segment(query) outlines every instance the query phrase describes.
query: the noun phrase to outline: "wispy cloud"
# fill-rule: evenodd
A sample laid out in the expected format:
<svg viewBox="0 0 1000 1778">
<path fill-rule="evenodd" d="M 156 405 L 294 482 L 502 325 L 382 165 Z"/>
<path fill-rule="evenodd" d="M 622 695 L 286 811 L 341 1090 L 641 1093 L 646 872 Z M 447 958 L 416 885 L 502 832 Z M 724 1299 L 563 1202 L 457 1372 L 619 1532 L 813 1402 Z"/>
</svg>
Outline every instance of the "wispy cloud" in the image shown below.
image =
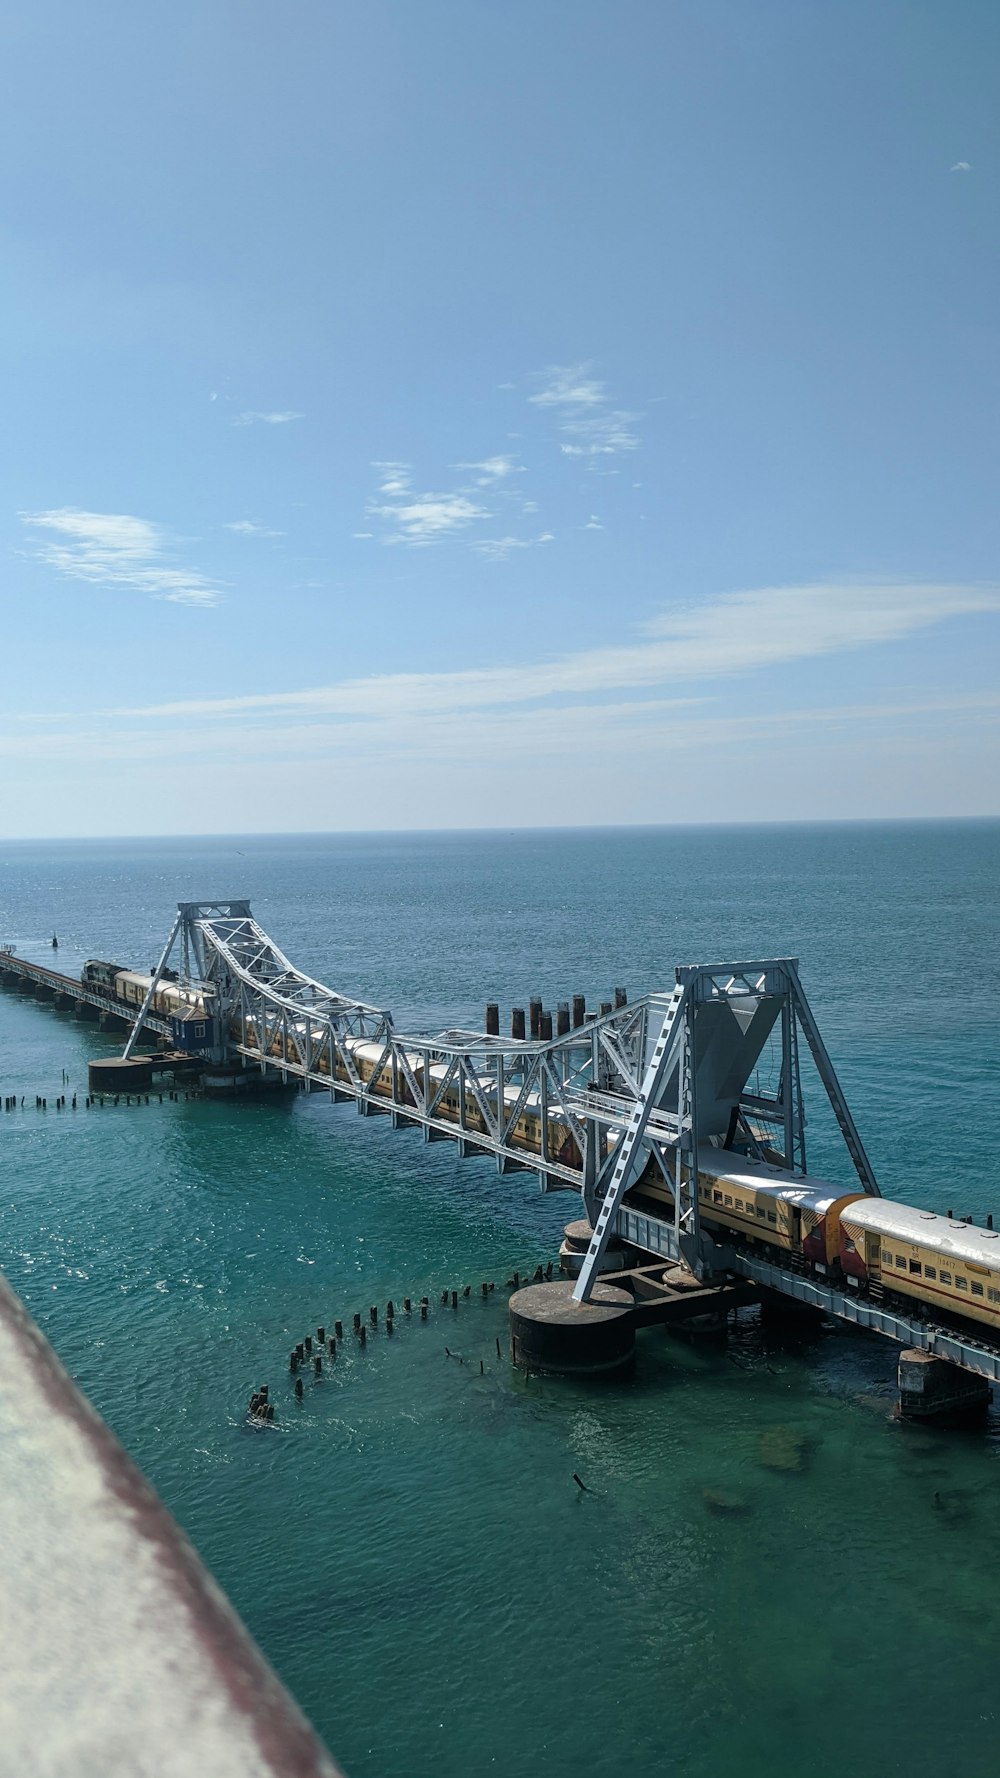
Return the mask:
<svg viewBox="0 0 1000 1778">
<path fill-rule="evenodd" d="M 961 160 L 951 165 L 950 172 L 968 172 L 972 170 L 971 163 Z"/>
<path fill-rule="evenodd" d="M 227 717 L 251 711 L 281 713 L 291 719 L 306 714 L 361 718 L 375 723 L 386 717 L 528 704 L 544 700 L 665 686 L 672 696 L 689 696 L 694 684 L 743 677 L 774 666 L 893 642 L 943 622 L 968 615 L 1000 612 L 1000 587 L 957 584 L 849 581 L 751 590 L 718 597 L 698 605 L 672 605 L 648 625 L 641 639 L 524 663 L 442 672 L 378 675 L 305 690 L 161 704 L 105 712 L 120 717 Z"/>
<path fill-rule="evenodd" d="M 304 417 L 302 412 L 290 410 L 266 411 L 248 410 L 236 415 L 231 422 L 234 426 L 247 427 L 257 424 L 276 425 L 284 425 Z"/>
<path fill-rule="evenodd" d="M 414 547 L 426 547 L 465 531 L 474 522 L 491 516 L 488 510 L 462 492 L 440 494 L 426 493 L 419 495 L 408 494 L 392 501 L 372 503 L 367 509 L 370 516 L 382 519 L 386 523 L 383 542 Z"/>
<path fill-rule="evenodd" d="M 285 535 L 282 531 L 270 528 L 247 519 L 225 523 L 223 528 L 242 535 L 269 538 L 275 538 Z"/>
<path fill-rule="evenodd" d="M 377 534 L 381 543 L 425 548 L 435 544 L 458 540 L 486 559 L 505 560 L 513 551 L 533 547 L 540 538 L 506 535 L 489 539 L 475 535 L 477 528 L 507 510 L 506 523 L 510 524 L 514 508 L 524 513 L 537 511 L 537 502 L 525 500 L 514 486 L 527 471 L 516 455 L 502 451 L 483 459 L 461 460 L 450 467 L 465 478 L 456 486 L 439 491 L 418 491 L 412 464 L 398 459 L 376 459 L 372 465 L 379 478 L 376 492 L 366 509 L 367 518 L 378 521 Z M 358 531 L 352 534 L 359 539 L 371 537 L 372 531 Z"/>
<path fill-rule="evenodd" d="M 411 486 L 412 469 L 408 463 L 392 460 L 376 460 L 372 465 L 383 477 L 378 490 L 381 494 L 394 497 L 409 493 Z"/>
<path fill-rule="evenodd" d="M 532 404 L 554 411 L 562 454 L 572 457 L 596 459 L 635 450 L 639 443 L 636 427 L 638 416 L 610 403 L 605 383 L 590 375 L 591 366 L 585 363 L 572 366 L 551 368 L 537 377 L 544 386 L 528 399 Z"/>
<path fill-rule="evenodd" d="M 213 606 L 223 598 L 222 587 L 197 571 L 171 565 L 165 555 L 170 543 L 164 530 L 150 521 L 130 515 L 97 513 L 69 508 L 20 514 L 23 523 L 34 533 L 34 555 L 69 579 L 95 584 L 125 586 L 154 598 L 187 605 Z"/>
<path fill-rule="evenodd" d="M 533 538 L 519 538 L 512 536 L 490 539 L 478 539 L 472 545 L 473 550 L 488 560 L 503 561 L 514 551 L 528 549 L 554 541 L 554 535 L 547 532 Z"/>
<path fill-rule="evenodd" d="M 606 401 L 605 384 L 589 375 L 591 367 L 587 362 L 573 366 L 555 366 L 536 374 L 535 380 L 541 382 L 543 386 L 528 399 L 534 405 L 552 408 L 575 408 L 600 406 Z"/>
<path fill-rule="evenodd" d="M 621 410 L 616 410 L 605 414 L 568 418 L 564 421 L 561 429 L 567 437 L 559 446 L 565 455 L 576 457 L 596 457 L 616 454 L 638 448 L 639 440 L 634 428 L 638 416 Z"/>
<path fill-rule="evenodd" d="M 605 527 L 596 514 L 591 514 L 588 519 L 583 528 L 589 530 L 603 530 Z"/>
<path fill-rule="evenodd" d="M 497 455 L 479 462 L 464 462 L 453 465 L 456 469 L 476 474 L 476 485 L 485 488 L 494 486 L 504 481 L 512 475 L 526 473 L 524 468 L 512 455 Z"/>
</svg>

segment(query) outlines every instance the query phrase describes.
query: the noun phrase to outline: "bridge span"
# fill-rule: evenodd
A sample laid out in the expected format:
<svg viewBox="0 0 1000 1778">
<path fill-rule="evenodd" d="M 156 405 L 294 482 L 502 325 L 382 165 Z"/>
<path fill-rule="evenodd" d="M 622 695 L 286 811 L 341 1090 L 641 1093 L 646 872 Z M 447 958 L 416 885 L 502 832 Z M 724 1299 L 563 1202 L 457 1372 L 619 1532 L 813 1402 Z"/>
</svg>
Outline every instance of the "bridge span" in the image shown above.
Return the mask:
<svg viewBox="0 0 1000 1778">
<path fill-rule="evenodd" d="M 554 1035 L 525 1036 L 524 1012 L 514 1009 L 511 1035 L 457 1029 L 430 1034 L 397 1033 L 391 1013 L 329 988 L 296 968 L 258 924 L 246 899 L 181 903 L 126 1047 L 128 1059 L 151 1015 L 172 957 L 181 989 L 198 993 L 208 1058 L 290 1080 L 422 1132 L 426 1141 L 453 1139 L 462 1155 L 490 1155 L 500 1172 L 533 1170 L 544 1190 L 575 1190 L 582 1198 L 590 1236 L 572 1295 L 584 1311 L 621 1241 L 643 1256 L 682 1264 L 698 1278 L 743 1277 L 778 1295 L 887 1336 L 988 1382 L 1000 1382 L 1000 1307 L 975 1319 L 941 1312 L 929 1296 L 898 1297 L 899 1278 L 870 1270 L 860 1285 L 820 1243 L 849 1202 L 880 1197 L 876 1178 L 801 983 L 794 957 L 677 967 L 673 988 L 587 1014 L 575 1006 L 576 1023 Z M 800 1058 L 803 1042 L 839 1129 L 854 1182 L 849 1186 L 816 1179 L 808 1173 Z M 995 1300 L 1000 1306 L 1000 1260 Z"/>
</svg>

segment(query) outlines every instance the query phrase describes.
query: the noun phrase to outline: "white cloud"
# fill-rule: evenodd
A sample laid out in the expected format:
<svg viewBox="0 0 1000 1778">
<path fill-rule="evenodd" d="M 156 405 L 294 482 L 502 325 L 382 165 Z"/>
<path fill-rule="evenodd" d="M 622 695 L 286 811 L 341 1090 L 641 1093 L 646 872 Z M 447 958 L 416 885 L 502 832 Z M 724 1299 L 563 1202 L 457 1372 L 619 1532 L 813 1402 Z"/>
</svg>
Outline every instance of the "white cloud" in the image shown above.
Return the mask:
<svg viewBox="0 0 1000 1778">
<path fill-rule="evenodd" d="M 623 756 L 633 765 L 640 752 L 650 761 L 680 750 L 699 757 L 709 749 L 724 749 L 729 757 L 761 744 L 784 749 L 828 745 L 838 736 L 872 760 L 893 744 L 914 753 L 937 751 L 941 739 L 964 731 L 989 751 L 997 738 L 1000 696 L 984 694 L 916 692 L 892 702 L 803 706 L 777 710 L 747 701 L 693 697 L 629 699 L 531 707 L 513 712 L 495 709 L 402 711 L 338 721 L 316 719 L 296 724 L 237 722 L 224 726 L 175 721 L 167 729 L 138 725 L 116 727 L 101 718 L 73 731 L 0 733 L 0 757 L 72 762 L 120 759 L 134 763 L 194 759 L 217 766 L 228 759 L 252 771 L 259 760 L 337 760 L 368 768 L 380 761 L 439 761 L 456 772 L 503 760 L 504 773 L 516 761 L 536 773 L 539 758 L 566 758 L 577 762 Z M 548 821 L 557 804 L 544 804 Z"/>
<path fill-rule="evenodd" d="M 687 696 L 694 681 L 747 680 L 764 668 L 892 642 L 959 616 L 1000 612 L 1000 587 L 954 584 L 849 581 L 751 590 L 719 597 L 698 605 L 673 605 L 646 626 L 645 638 L 525 663 L 442 672 L 384 674 L 304 690 L 162 704 L 105 712 L 122 717 L 198 716 L 228 717 L 250 711 L 282 713 L 289 719 L 306 714 L 356 718 L 376 722 L 388 718 L 532 703 L 547 698 L 570 697 L 662 686 Z"/>
<path fill-rule="evenodd" d="M 251 410 L 245 411 L 234 417 L 231 423 L 235 426 L 247 427 L 260 423 L 271 425 L 284 425 L 306 416 L 301 412 L 289 410 L 279 411 L 261 411 Z"/>
<path fill-rule="evenodd" d="M 391 503 L 372 503 L 368 509 L 370 516 L 383 518 L 389 526 L 382 541 L 414 547 L 424 547 L 443 540 L 465 530 L 473 522 L 490 516 L 489 511 L 461 492 L 441 494 L 428 493 L 399 500 Z"/>
<path fill-rule="evenodd" d="M 379 471 L 384 478 L 379 487 L 379 492 L 389 496 L 398 496 L 409 492 L 411 487 L 411 466 L 406 463 L 389 460 L 372 462 L 372 467 Z"/>
<path fill-rule="evenodd" d="M 583 528 L 590 530 L 603 530 L 605 527 L 596 515 L 591 514 Z"/>
<path fill-rule="evenodd" d="M 600 415 L 572 417 L 563 420 L 561 431 L 570 438 L 570 442 L 563 442 L 560 447 L 564 454 L 577 457 L 590 457 L 615 454 L 638 448 L 639 439 L 632 429 L 637 421 L 637 415 L 619 410 Z"/>
<path fill-rule="evenodd" d="M 551 367 L 547 372 L 537 373 L 539 379 L 545 378 L 543 389 L 528 398 L 533 405 L 555 408 L 568 407 L 576 408 L 601 405 L 605 400 L 605 385 L 589 376 L 590 364 L 584 363 L 573 366 Z"/>
<path fill-rule="evenodd" d="M 597 458 L 634 450 L 640 444 L 635 429 L 638 416 L 622 409 L 609 407 L 605 384 L 589 375 L 590 367 L 587 363 L 568 367 L 554 367 L 542 374 L 546 384 L 541 391 L 528 398 L 532 403 L 555 411 L 558 431 L 561 435 L 560 449 L 568 457 Z"/>
<path fill-rule="evenodd" d="M 377 494 L 366 509 L 368 517 L 382 521 L 381 542 L 422 548 L 451 539 L 491 516 L 491 510 L 482 504 L 475 488 L 463 487 L 443 492 L 415 492 L 412 467 L 407 463 L 396 460 L 376 460 L 372 466 L 380 475 Z M 481 462 L 460 464 L 454 467 L 482 472 L 477 479 L 476 488 L 494 488 L 520 469 L 513 457 L 499 455 Z"/>
<path fill-rule="evenodd" d="M 471 548 L 486 559 L 497 561 L 505 560 L 513 551 L 527 549 L 554 541 L 554 534 L 544 533 L 534 538 L 525 539 L 512 536 L 494 539 L 479 539 L 472 543 Z"/>
<path fill-rule="evenodd" d="M 96 584 L 127 586 L 154 598 L 187 605 L 212 606 L 223 598 L 221 587 L 197 571 L 172 566 L 162 558 L 169 543 L 165 532 L 153 522 L 129 515 L 96 513 L 65 508 L 19 515 L 26 526 L 45 535 L 34 538 L 36 557 L 68 578 Z"/>
<path fill-rule="evenodd" d="M 270 528 L 249 520 L 245 519 L 226 523 L 223 528 L 242 535 L 271 538 L 275 538 L 284 535 L 282 531 Z"/>
<path fill-rule="evenodd" d="M 952 172 L 966 172 L 971 171 L 971 164 L 964 160 L 960 160 L 952 165 L 949 170 Z"/>
<path fill-rule="evenodd" d="M 469 472 L 477 472 L 477 485 L 481 487 L 489 487 L 501 482 L 512 475 L 525 473 L 524 465 L 519 464 L 511 455 L 497 455 L 479 462 L 464 462 L 453 465 L 456 469 Z"/>
</svg>

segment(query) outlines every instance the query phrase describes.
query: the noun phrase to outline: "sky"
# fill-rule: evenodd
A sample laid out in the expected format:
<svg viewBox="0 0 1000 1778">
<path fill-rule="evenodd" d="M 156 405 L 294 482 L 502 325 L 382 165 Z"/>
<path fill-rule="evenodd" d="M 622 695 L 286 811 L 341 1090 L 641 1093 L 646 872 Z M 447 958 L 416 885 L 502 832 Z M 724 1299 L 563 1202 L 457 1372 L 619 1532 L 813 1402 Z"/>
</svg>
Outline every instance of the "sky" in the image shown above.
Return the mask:
<svg viewBox="0 0 1000 1778">
<path fill-rule="evenodd" d="M 1000 9 L 986 0 L 269 0 L 172 0 L 170 7 L 37 0 L 0 18 L 0 324 L 5 423 L 0 430 L 0 837 L 998 815 L 1000 244 Z"/>
</svg>

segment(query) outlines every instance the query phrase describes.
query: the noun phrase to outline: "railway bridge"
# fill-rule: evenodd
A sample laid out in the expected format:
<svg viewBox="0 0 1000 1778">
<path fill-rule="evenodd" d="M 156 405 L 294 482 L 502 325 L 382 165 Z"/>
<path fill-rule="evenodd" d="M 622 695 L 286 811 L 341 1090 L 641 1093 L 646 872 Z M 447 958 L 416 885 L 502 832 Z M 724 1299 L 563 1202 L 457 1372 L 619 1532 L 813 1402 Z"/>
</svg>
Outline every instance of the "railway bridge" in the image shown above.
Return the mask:
<svg viewBox="0 0 1000 1778">
<path fill-rule="evenodd" d="M 354 1102 L 362 1115 L 388 1115 L 396 1126 L 420 1128 L 426 1141 L 454 1140 L 461 1155 L 491 1155 L 499 1171 L 532 1170 L 544 1191 L 575 1190 L 582 1198 L 588 1240 L 571 1296 L 579 1317 L 600 1319 L 617 1245 L 626 1244 L 641 1261 L 621 1274 L 632 1289 L 664 1265 L 684 1267 L 695 1279 L 751 1283 L 775 1296 L 886 1336 L 909 1348 L 912 1386 L 947 1404 L 962 1401 L 963 1375 L 971 1396 L 1000 1378 L 1000 1344 L 986 1327 L 957 1325 L 847 1287 L 840 1275 L 797 1265 L 793 1257 L 704 1225 L 699 1180 L 733 1148 L 790 1188 L 808 1183 L 801 1054 L 804 1044 L 839 1130 L 859 1196 L 878 1197 L 877 1181 L 799 977 L 796 958 L 677 967 L 673 989 L 607 1005 L 595 1016 L 574 1003 L 574 1023 L 533 1018 L 527 1036 L 523 1009 L 513 1010 L 511 1037 L 501 1036 L 495 1007 L 486 1033 L 452 1028 L 432 1035 L 396 1032 L 391 1013 L 335 991 L 297 969 L 256 922 L 246 899 L 181 903 L 124 1052 L 128 1059 L 151 1015 L 172 956 L 181 987 L 201 994 L 209 1056 Z"/>
</svg>

